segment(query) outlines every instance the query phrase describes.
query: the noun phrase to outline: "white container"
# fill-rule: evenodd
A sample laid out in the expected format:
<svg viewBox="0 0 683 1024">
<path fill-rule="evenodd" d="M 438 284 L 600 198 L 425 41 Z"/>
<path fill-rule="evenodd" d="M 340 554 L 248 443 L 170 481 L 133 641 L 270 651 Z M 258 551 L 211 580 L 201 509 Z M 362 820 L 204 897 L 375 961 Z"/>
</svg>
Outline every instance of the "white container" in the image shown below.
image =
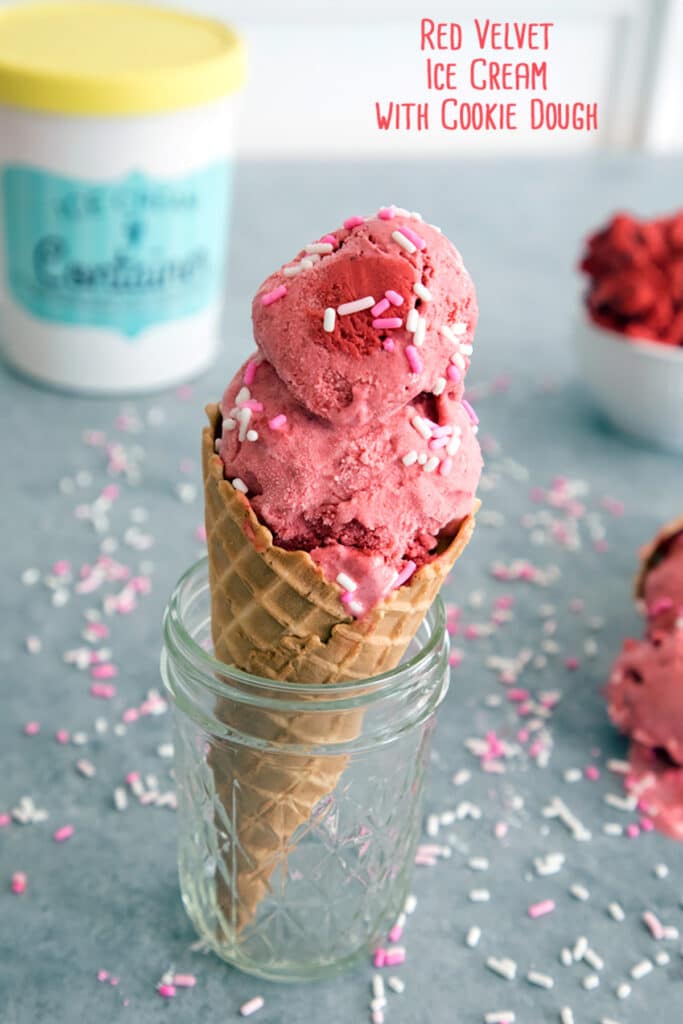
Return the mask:
<svg viewBox="0 0 683 1024">
<path fill-rule="evenodd" d="M 610 421 L 629 435 L 667 450 L 683 451 L 683 349 L 645 340 L 636 340 L 598 326 L 585 313 L 577 325 L 575 340 L 580 371 L 595 401 Z"/>
<path fill-rule="evenodd" d="M 232 179 L 234 95 L 243 78 L 243 54 L 237 37 L 220 23 L 149 7 L 113 4 L 61 3 L 0 10 L 0 339 L 6 359 L 29 376 L 61 387 L 96 393 L 137 392 L 172 385 L 202 371 L 216 354 L 225 280 L 225 256 Z"/>
</svg>

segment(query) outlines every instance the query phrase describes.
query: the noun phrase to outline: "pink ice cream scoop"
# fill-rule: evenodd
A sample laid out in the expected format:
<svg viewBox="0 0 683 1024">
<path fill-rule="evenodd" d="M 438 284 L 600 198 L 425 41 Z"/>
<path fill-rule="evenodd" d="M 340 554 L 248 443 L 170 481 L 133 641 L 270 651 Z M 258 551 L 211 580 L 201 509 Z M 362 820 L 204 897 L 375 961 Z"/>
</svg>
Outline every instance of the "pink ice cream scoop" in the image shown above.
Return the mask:
<svg viewBox="0 0 683 1024">
<path fill-rule="evenodd" d="M 247 494 L 254 509 L 281 548 L 308 550 L 327 580 L 340 582 L 349 595 L 348 610 L 360 616 L 434 554 L 440 539 L 454 534 L 461 521 L 472 511 L 482 466 L 475 413 L 462 396 L 462 379 L 468 367 L 477 309 L 473 286 L 458 253 L 443 235 L 414 216 L 387 209 L 374 218 L 354 220 L 307 248 L 260 287 L 253 304 L 254 334 L 260 350 L 237 373 L 223 396 L 220 450 L 227 479 Z"/>
</svg>

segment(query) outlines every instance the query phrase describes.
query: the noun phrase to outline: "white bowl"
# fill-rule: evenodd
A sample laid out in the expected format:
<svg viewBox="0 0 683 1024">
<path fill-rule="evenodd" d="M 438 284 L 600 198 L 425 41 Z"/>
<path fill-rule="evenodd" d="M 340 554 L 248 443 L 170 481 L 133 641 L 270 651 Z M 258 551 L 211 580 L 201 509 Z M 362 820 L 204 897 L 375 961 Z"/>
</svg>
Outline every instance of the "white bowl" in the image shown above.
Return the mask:
<svg viewBox="0 0 683 1024">
<path fill-rule="evenodd" d="M 645 340 L 635 340 L 597 325 L 584 313 L 576 328 L 575 339 L 580 371 L 595 401 L 610 421 L 628 434 L 665 449 L 683 451 L 683 349 Z"/>
</svg>

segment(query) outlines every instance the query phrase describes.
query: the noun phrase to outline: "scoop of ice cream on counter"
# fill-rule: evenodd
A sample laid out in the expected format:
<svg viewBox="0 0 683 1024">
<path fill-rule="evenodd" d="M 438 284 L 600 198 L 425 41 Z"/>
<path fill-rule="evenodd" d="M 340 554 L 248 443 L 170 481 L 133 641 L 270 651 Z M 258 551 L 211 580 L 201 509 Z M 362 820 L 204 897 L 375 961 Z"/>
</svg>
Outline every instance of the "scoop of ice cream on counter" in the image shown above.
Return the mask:
<svg viewBox="0 0 683 1024">
<path fill-rule="evenodd" d="M 244 493 L 281 548 L 309 551 L 326 579 L 340 584 L 349 613 L 360 616 L 437 553 L 439 543 L 451 538 L 464 518 L 472 512 L 482 465 L 475 412 L 462 397 L 464 376 L 468 368 L 477 313 L 474 287 L 455 248 L 437 229 L 402 211 L 388 207 L 372 218 L 352 218 L 341 228 L 304 248 L 297 257 L 267 279 L 254 298 L 253 319 L 258 352 L 240 369 L 222 397 L 223 430 L 218 445 L 228 481 Z"/>
</svg>

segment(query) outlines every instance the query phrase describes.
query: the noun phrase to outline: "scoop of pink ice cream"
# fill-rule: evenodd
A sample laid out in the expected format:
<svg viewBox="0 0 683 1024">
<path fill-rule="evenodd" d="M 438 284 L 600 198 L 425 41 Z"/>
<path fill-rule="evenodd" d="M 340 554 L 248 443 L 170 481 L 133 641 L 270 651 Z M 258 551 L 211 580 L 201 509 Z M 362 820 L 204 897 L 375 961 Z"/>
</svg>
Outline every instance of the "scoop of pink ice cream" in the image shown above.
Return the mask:
<svg viewBox="0 0 683 1024">
<path fill-rule="evenodd" d="M 627 640 L 613 667 L 607 688 L 607 698 L 610 717 L 620 729 L 642 745 L 663 750 L 675 763 L 683 765 L 683 629 L 675 629 L 644 641 Z"/>
<path fill-rule="evenodd" d="M 654 632 L 673 629 L 678 618 L 683 619 L 683 533 L 679 533 L 669 540 L 656 555 L 652 566 L 645 577 L 643 594 L 648 623 L 648 632 Z M 683 688 L 683 677 L 680 686 Z"/>
<path fill-rule="evenodd" d="M 387 208 L 374 218 L 353 218 L 318 242 L 311 244 L 264 281 L 253 300 L 252 312 L 255 341 L 293 397 L 308 411 L 335 424 L 360 425 L 385 419 L 420 394 L 458 385 L 462 395 L 462 380 L 467 369 L 478 313 L 474 286 L 457 250 L 443 234 L 414 215 Z M 348 304 L 365 300 L 364 308 L 354 312 L 347 311 Z"/>
</svg>

